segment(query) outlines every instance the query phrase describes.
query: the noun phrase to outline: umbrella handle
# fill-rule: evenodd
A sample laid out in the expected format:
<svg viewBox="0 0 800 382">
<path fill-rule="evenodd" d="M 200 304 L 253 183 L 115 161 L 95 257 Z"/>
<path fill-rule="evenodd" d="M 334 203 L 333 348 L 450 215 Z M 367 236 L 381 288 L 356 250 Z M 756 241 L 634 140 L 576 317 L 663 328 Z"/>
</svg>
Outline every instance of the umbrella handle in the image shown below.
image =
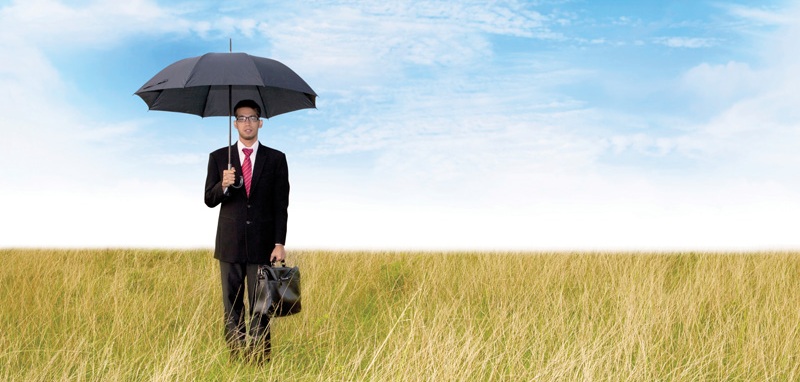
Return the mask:
<svg viewBox="0 0 800 382">
<path fill-rule="evenodd" d="M 243 176 L 236 176 L 236 182 L 230 186 L 237 189 L 242 187 L 244 183 L 243 182 Z M 231 169 L 232 165 L 229 164 L 228 167 L 229 171 Z"/>
<path fill-rule="evenodd" d="M 237 176 L 237 181 L 235 184 L 231 185 L 231 187 L 236 188 L 241 188 L 243 185 L 243 177 L 239 176 Z"/>
</svg>

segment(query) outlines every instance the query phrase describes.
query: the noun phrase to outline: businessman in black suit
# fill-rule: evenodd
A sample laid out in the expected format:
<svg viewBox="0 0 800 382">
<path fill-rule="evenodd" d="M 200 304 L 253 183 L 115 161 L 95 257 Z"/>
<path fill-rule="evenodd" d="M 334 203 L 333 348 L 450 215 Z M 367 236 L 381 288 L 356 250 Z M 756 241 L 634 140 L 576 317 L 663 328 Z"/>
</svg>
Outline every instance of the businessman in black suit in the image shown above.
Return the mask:
<svg viewBox="0 0 800 382">
<path fill-rule="evenodd" d="M 210 153 L 205 189 L 205 204 L 212 208 L 221 205 L 217 228 L 214 257 L 219 260 L 223 298 L 226 340 L 234 356 L 248 348 L 257 360 L 269 361 L 271 347 L 269 317 L 254 315 L 252 309 L 258 266 L 274 261 L 283 261 L 286 256 L 284 247 L 287 228 L 287 213 L 289 198 L 288 168 L 286 158 L 282 152 L 262 145 L 258 140 L 258 132 L 263 126 L 259 104 L 251 100 L 243 100 L 234 107 L 235 124 L 239 137 L 237 143 L 231 146 L 231 169 L 227 169 L 228 157 L 228 146 Z M 250 328 L 251 346 L 247 346 L 247 340 L 244 316 L 244 299 L 245 283 L 247 287 L 251 321 Z M 241 175 L 237 183 L 237 173 Z"/>
</svg>

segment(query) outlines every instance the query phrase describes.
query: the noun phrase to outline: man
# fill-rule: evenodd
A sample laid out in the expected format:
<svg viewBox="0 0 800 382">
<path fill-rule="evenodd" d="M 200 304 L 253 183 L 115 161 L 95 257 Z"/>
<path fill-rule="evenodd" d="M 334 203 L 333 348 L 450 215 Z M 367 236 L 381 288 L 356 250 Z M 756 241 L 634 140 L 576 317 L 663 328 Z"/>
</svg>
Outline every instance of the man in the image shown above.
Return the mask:
<svg viewBox="0 0 800 382">
<path fill-rule="evenodd" d="M 239 137 L 237 143 L 231 146 L 232 157 L 231 162 L 232 168 L 228 169 L 228 146 L 210 153 L 205 189 L 205 204 L 212 208 L 221 204 L 216 237 L 214 258 L 219 259 L 223 299 L 226 339 L 234 357 L 246 348 L 253 352 L 251 356 L 258 360 L 268 361 L 271 349 L 269 317 L 252 314 L 258 266 L 285 259 L 285 246 L 289 189 L 287 162 L 284 153 L 262 145 L 258 140 L 258 133 L 263 125 L 260 106 L 252 100 L 243 100 L 234 106 L 235 124 Z M 247 286 L 249 305 L 251 346 L 247 346 L 244 313 L 244 298 L 245 282 Z"/>
</svg>

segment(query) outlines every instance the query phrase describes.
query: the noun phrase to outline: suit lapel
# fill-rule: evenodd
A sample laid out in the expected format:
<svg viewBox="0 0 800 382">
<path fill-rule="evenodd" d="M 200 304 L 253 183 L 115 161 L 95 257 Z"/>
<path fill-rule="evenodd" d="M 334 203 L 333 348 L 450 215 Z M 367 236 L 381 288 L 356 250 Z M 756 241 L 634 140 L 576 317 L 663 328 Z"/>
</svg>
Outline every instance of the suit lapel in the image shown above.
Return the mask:
<svg viewBox="0 0 800 382">
<path fill-rule="evenodd" d="M 238 147 L 236 143 L 231 146 L 231 157 L 230 159 L 232 167 L 236 170 L 235 175 L 236 173 L 237 177 L 242 175 L 243 173 L 241 166 L 239 155 Z"/>
<path fill-rule="evenodd" d="M 237 169 L 237 174 L 241 174 L 241 165 L 239 157 L 239 153 L 237 144 L 233 144 L 231 147 L 231 158 L 230 158 L 232 166 Z"/>
<path fill-rule="evenodd" d="M 257 150 L 251 181 L 251 194 L 253 193 L 259 181 L 260 176 L 267 160 L 268 153 L 265 146 L 259 143 L 258 152 Z"/>
</svg>

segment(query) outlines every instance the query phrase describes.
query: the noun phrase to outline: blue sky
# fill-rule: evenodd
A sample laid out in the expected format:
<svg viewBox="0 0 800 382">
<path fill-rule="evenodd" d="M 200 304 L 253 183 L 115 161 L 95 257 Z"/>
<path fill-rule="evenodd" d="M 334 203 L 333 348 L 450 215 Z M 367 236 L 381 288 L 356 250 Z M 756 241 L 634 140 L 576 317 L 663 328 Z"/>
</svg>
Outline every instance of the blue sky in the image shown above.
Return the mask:
<svg viewBox="0 0 800 382">
<path fill-rule="evenodd" d="M 0 110 L 0 194 L 4 201 L 0 247 L 212 247 L 218 210 L 205 207 L 202 198 L 208 152 L 227 144 L 227 120 L 153 111 L 132 93 L 162 68 L 179 59 L 227 50 L 231 38 L 234 50 L 277 59 L 293 69 L 319 94 L 317 108 L 271 118 L 260 133 L 261 142 L 287 153 L 292 188 L 288 240 L 289 249 L 654 250 L 797 249 L 800 243 L 794 224 L 800 213 L 800 152 L 795 148 L 800 136 L 800 4 L 783 1 L 428 1 L 177 2 L 136 0 L 125 1 L 0 1 L 0 87 L 4 94 Z"/>
</svg>

